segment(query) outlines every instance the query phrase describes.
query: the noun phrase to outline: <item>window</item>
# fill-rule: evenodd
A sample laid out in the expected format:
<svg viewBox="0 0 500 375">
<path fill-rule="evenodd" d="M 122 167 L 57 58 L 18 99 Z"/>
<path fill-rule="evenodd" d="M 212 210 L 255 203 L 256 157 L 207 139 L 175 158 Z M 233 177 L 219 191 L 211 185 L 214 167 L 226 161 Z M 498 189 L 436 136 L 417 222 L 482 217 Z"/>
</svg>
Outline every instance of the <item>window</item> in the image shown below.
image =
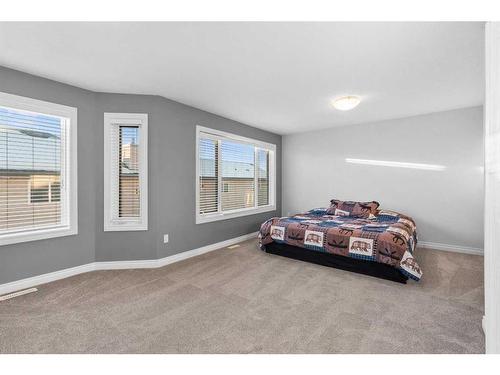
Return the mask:
<svg viewBox="0 0 500 375">
<path fill-rule="evenodd" d="M 60 187 L 59 176 L 40 176 L 34 175 L 28 180 L 29 186 L 28 185 L 29 197 L 29 203 L 32 204 L 45 203 L 60 202 Z"/>
<path fill-rule="evenodd" d="M 147 127 L 148 119 L 147 114 L 127 114 L 105 113 L 104 118 L 104 152 L 105 156 L 104 177 L 105 186 L 104 201 L 104 231 L 148 230 L 148 222 L 147 173 L 148 168 L 147 161 Z"/>
<path fill-rule="evenodd" d="M 22 242 L 68 235 L 77 234 L 77 137 L 77 109 L 69 107 L 8 94 L 0 93 L 0 245 Z"/>
<path fill-rule="evenodd" d="M 197 131 L 197 191 L 196 224 L 275 210 L 275 145 L 219 131 L 198 126 Z"/>
</svg>

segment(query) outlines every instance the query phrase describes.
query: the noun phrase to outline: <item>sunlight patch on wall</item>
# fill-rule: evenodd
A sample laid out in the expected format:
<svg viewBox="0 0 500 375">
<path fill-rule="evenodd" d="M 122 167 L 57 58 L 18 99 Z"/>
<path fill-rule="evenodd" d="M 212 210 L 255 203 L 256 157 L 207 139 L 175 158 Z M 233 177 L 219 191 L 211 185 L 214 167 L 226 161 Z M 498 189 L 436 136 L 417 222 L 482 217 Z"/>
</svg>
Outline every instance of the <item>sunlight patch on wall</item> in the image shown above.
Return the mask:
<svg viewBox="0 0 500 375">
<path fill-rule="evenodd" d="M 348 163 L 366 165 L 382 166 L 389 167 L 404 168 L 425 170 L 436 171 L 442 171 L 446 169 L 446 166 L 440 165 L 431 164 L 415 163 L 403 162 L 387 161 L 379 160 L 363 159 L 347 158 L 344 160 Z"/>
</svg>

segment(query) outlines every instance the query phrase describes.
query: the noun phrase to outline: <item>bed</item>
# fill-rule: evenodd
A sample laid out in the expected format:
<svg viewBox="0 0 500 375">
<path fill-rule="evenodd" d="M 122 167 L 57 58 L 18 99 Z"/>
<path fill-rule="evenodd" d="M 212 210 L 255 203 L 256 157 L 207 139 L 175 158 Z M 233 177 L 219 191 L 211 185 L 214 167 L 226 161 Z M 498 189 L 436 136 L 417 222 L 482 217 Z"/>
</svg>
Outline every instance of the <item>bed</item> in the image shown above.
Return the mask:
<svg viewBox="0 0 500 375">
<path fill-rule="evenodd" d="M 378 202 L 357 202 L 332 200 L 330 207 L 313 209 L 305 213 L 287 217 L 275 217 L 263 222 L 259 232 L 259 244 L 261 249 L 270 253 L 377 277 L 403 283 L 410 279 L 419 281 L 422 276 L 422 270 L 413 256 L 417 241 L 416 225 L 412 218 L 397 212 L 388 210 L 378 210 Z"/>
</svg>

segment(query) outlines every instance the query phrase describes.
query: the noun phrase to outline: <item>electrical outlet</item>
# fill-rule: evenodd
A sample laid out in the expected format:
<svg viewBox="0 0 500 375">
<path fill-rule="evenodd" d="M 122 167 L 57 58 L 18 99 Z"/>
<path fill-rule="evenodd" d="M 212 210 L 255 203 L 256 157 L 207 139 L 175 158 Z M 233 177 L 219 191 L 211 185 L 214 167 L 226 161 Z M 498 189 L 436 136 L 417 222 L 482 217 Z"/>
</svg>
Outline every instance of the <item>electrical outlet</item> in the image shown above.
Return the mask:
<svg viewBox="0 0 500 375">
<path fill-rule="evenodd" d="M 169 241 L 169 236 L 168 234 L 164 234 L 163 241 L 164 243 L 168 243 Z"/>
</svg>

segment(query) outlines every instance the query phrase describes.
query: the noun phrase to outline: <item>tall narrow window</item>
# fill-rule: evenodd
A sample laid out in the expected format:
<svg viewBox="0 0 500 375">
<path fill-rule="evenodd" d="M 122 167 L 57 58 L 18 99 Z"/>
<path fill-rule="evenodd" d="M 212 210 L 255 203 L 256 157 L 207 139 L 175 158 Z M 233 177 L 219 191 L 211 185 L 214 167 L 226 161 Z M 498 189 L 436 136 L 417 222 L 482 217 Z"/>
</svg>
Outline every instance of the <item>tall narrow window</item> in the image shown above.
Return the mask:
<svg viewBox="0 0 500 375">
<path fill-rule="evenodd" d="M 77 233 L 76 158 L 76 109 L 51 103 L 0 93 L 0 244 L 6 244 L 73 234 Z"/>
<path fill-rule="evenodd" d="M 105 129 L 105 195 L 104 199 L 105 231 L 138 230 L 147 230 L 147 147 L 147 114 L 121 114 L 105 113 L 104 117 Z"/>
<path fill-rule="evenodd" d="M 139 174 L 138 151 L 138 145 L 137 143 L 139 126 L 122 126 L 120 125 L 118 129 L 119 133 L 118 145 L 119 149 L 118 154 L 118 189 L 118 218 L 140 218 L 140 193 Z"/>
<path fill-rule="evenodd" d="M 201 223 L 275 210 L 275 145 L 219 131 L 197 126 L 198 157 L 197 164 L 197 205 L 196 222 Z"/>
</svg>

